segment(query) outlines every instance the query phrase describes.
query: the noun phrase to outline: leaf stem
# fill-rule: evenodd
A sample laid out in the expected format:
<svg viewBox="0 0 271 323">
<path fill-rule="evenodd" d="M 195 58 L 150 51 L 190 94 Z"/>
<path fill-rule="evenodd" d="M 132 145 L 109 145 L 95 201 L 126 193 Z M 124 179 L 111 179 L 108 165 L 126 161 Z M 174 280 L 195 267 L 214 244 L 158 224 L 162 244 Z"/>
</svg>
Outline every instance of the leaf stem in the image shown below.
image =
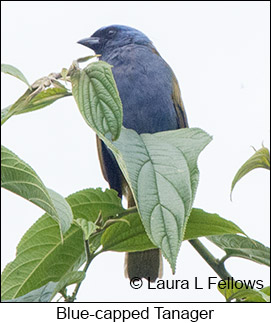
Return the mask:
<svg viewBox="0 0 271 323">
<path fill-rule="evenodd" d="M 120 218 L 126 215 L 127 215 L 138 212 L 137 208 L 138 207 L 135 206 L 131 207 L 127 209 L 126 209 L 122 212 L 118 213 L 118 216 L 115 218 Z"/>
<path fill-rule="evenodd" d="M 97 254 L 91 253 L 90 250 L 89 246 L 89 242 L 88 240 L 84 240 L 85 251 L 86 253 L 86 258 L 87 260 L 83 270 L 84 273 L 86 273 L 90 264 L 94 258 L 95 258 Z M 65 299 L 66 302 L 74 302 L 76 298 L 78 292 L 82 282 L 82 279 L 76 286 L 73 292 L 72 296 Z"/>
<path fill-rule="evenodd" d="M 218 275 L 222 280 L 227 280 L 227 278 L 231 278 L 232 277 L 226 270 L 224 265 L 224 261 L 222 262 L 218 259 L 215 258 L 205 246 L 201 243 L 199 239 L 193 239 L 188 241 L 190 242 L 190 243 L 196 250 L 201 256 L 212 268 Z"/>
</svg>

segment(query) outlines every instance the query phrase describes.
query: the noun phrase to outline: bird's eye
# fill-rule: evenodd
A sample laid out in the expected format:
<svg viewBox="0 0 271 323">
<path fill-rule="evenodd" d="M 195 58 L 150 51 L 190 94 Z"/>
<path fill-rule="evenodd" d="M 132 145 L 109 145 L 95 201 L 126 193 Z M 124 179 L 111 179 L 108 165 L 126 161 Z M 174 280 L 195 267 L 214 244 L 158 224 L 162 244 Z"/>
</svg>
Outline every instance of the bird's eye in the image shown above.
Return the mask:
<svg viewBox="0 0 271 323">
<path fill-rule="evenodd" d="M 111 29 L 109 30 L 108 30 L 107 34 L 109 35 L 107 36 L 112 36 L 117 32 L 115 30 Z"/>
</svg>

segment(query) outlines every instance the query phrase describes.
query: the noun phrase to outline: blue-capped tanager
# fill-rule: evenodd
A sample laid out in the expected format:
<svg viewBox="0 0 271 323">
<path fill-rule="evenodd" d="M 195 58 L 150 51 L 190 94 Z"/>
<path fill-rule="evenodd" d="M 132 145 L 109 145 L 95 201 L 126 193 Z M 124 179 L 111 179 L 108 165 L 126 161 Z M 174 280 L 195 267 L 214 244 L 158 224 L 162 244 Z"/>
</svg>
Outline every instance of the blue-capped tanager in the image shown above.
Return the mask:
<svg viewBox="0 0 271 323">
<path fill-rule="evenodd" d="M 133 28 L 121 25 L 112 25 L 107 27 L 103 27 L 98 30 L 90 37 L 80 40 L 79 43 L 92 49 L 97 54 L 101 54 L 100 59 L 112 65 L 113 74 L 123 106 L 123 126 L 133 129 L 138 133 L 151 133 L 188 127 L 188 123 L 177 80 L 171 68 L 162 58 L 148 37 L 141 32 Z M 126 253 L 125 273 L 131 279 L 135 277 L 148 279 L 153 282 L 162 274 L 162 260 L 159 248 L 140 252 Z M 97 138 L 97 143 L 99 158 L 103 174 L 110 187 L 118 192 L 119 197 L 126 196 L 129 208 L 135 204 L 132 194 L 111 151 Z"/>
</svg>

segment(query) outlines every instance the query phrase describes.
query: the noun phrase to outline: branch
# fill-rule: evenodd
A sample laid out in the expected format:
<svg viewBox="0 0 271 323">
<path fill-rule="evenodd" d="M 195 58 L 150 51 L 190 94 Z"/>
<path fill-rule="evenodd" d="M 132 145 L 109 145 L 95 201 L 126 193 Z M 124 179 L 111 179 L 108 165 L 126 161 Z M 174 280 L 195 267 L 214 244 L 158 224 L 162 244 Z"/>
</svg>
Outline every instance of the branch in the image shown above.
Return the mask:
<svg viewBox="0 0 271 323">
<path fill-rule="evenodd" d="M 214 257 L 205 246 L 201 243 L 199 239 L 191 239 L 193 240 L 189 240 L 190 243 L 196 250 L 201 256 L 212 268 L 218 275 L 222 280 L 227 280 L 227 278 L 231 278 L 232 277 L 227 271 L 225 268 L 224 263 Z"/>
</svg>

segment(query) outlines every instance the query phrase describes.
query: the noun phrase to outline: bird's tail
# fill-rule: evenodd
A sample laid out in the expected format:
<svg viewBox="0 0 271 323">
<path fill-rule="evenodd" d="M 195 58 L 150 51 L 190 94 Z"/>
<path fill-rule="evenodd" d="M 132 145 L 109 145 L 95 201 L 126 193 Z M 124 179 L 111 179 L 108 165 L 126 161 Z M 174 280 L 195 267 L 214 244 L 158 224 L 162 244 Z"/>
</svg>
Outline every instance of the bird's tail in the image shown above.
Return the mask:
<svg viewBox="0 0 271 323">
<path fill-rule="evenodd" d="M 149 250 L 136 252 L 132 252 L 126 253 L 125 258 L 125 277 L 128 277 L 129 279 L 138 278 L 144 278 L 152 282 L 153 282 L 158 278 L 162 278 L 163 265 L 161 251 L 160 249 L 153 249 Z M 136 206 L 130 189 L 127 195 L 128 207 Z"/>
<path fill-rule="evenodd" d="M 125 260 L 125 276 L 130 279 L 137 278 L 144 278 L 152 282 L 154 282 L 158 277 L 161 278 L 162 274 L 162 258 L 160 249 L 154 249 L 150 250 L 143 251 L 126 253 Z"/>
</svg>

